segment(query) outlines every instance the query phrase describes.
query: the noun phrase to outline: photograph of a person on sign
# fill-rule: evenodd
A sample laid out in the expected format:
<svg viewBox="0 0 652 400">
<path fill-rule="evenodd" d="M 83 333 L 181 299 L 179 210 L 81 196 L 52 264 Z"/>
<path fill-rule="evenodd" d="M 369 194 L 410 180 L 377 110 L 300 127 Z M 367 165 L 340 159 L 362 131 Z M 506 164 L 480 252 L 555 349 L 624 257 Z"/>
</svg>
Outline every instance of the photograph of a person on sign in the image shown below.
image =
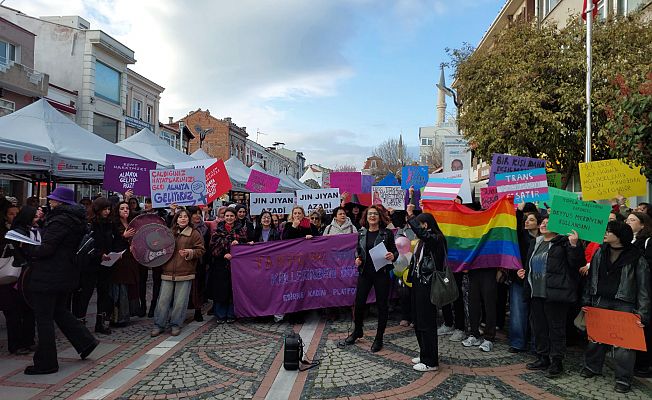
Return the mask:
<svg viewBox="0 0 652 400">
<path fill-rule="evenodd" d="M 459 159 L 454 159 L 451 163 L 451 171 L 457 171 L 462 170 L 464 169 L 463 162 Z"/>
</svg>

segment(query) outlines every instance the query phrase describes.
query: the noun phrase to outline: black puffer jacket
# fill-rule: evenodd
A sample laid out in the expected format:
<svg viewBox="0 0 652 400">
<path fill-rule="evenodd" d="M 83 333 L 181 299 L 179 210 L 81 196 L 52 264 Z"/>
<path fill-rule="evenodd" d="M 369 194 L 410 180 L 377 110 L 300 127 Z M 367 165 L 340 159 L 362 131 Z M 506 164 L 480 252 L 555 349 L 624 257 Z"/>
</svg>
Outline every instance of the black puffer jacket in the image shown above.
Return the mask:
<svg viewBox="0 0 652 400">
<path fill-rule="evenodd" d="M 35 246 L 30 253 L 32 265 L 27 286 L 29 291 L 51 293 L 70 292 L 78 288 L 80 272 L 73 262 L 73 256 L 78 247 L 86 229 L 86 210 L 83 206 L 62 204 L 48 212 L 42 233 L 42 241 L 40 246 Z"/>
<path fill-rule="evenodd" d="M 585 265 L 584 249 L 579 240 L 576 247 L 571 246 L 567 236 L 562 235 L 558 235 L 551 240 L 551 246 L 548 254 L 545 277 L 546 283 L 546 301 L 551 302 L 574 303 L 578 300 L 579 268 Z M 528 253 L 527 261 L 524 266 L 526 273 L 524 292 L 524 300 L 529 301 L 531 297 L 531 287 L 528 279 L 530 272 L 530 261 L 536 249 L 543 241 L 543 236 L 539 236 L 536 240 L 531 243 Z"/>
<path fill-rule="evenodd" d="M 92 261 L 92 267 L 99 268 L 100 264 L 102 261 L 102 255 L 110 253 L 112 248 L 114 237 L 113 239 L 114 230 L 111 221 L 107 219 L 99 219 L 99 218 L 91 222 L 91 229 L 93 232 L 93 237 L 95 241 L 95 254 Z"/>
</svg>

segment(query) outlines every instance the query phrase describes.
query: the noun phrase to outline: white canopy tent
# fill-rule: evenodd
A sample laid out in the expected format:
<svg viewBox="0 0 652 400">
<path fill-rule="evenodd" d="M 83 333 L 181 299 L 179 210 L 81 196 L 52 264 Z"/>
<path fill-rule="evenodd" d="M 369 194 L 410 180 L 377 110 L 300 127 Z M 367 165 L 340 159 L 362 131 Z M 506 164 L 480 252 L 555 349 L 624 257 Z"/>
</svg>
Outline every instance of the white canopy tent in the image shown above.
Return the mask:
<svg viewBox="0 0 652 400">
<path fill-rule="evenodd" d="M 105 156 L 109 154 L 140 159 L 146 158 L 118 146 L 84 129 L 52 107 L 46 100 L 41 99 L 15 112 L 0 118 L 0 139 L 4 144 L 11 143 L 15 146 L 22 146 L 25 152 L 21 152 L 24 162 L 26 153 L 29 150 L 33 160 L 34 155 L 38 157 L 39 168 L 43 168 L 46 163 L 53 176 L 61 178 L 70 178 L 76 180 L 103 180 Z M 49 160 L 42 162 L 39 155 L 44 153 L 44 148 L 49 154 Z M 33 153 L 37 149 L 41 153 Z"/>
<path fill-rule="evenodd" d="M 33 172 L 48 172 L 51 168 L 51 154 L 47 148 L 33 144 L 22 143 L 12 140 L 0 139 L 0 171 L 6 171 L 18 173 Z"/>
<path fill-rule="evenodd" d="M 119 142 L 117 145 L 123 148 L 134 152 L 144 158 L 154 161 L 167 168 L 173 168 L 175 163 L 197 160 L 190 156 L 172 147 L 165 141 L 146 128 L 137 133 Z"/>
<path fill-rule="evenodd" d="M 199 148 L 190 155 L 193 159 L 198 160 L 208 159 L 212 159 L 214 157 L 212 157 L 203 150 L 204 149 Z"/>
<path fill-rule="evenodd" d="M 243 164 L 240 160 L 235 157 L 231 157 L 224 163 L 228 174 L 233 186 L 233 190 L 249 192 L 244 188 L 248 180 L 250 172 L 250 169 Z"/>
</svg>

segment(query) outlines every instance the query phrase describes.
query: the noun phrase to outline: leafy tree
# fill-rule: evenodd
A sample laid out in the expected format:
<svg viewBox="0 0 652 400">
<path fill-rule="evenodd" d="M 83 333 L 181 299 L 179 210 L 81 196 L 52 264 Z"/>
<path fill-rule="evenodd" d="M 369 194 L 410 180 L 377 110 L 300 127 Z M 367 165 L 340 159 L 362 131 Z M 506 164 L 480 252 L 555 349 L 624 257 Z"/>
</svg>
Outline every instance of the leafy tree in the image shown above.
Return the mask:
<svg viewBox="0 0 652 400">
<path fill-rule="evenodd" d="M 461 104 L 459 125 L 477 155 L 488 160 L 493 152 L 547 158 L 549 166 L 564 174 L 566 183 L 584 157 L 585 139 L 585 77 L 586 73 L 585 26 L 578 18 L 562 28 L 550 25 L 539 26 L 526 22 L 516 23 L 502 31 L 491 48 L 471 53 L 468 45 L 461 48 L 448 51 L 456 70 L 456 86 Z M 623 139 L 612 135 L 608 137 L 601 132 L 607 121 L 606 106 L 616 100 L 617 92 L 611 83 L 619 74 L 627 81 L 633 81 L 649 72 L 652 50 L 652 22 L 641 19 L 639 15 L 631 15 L 594 23 L 593 46 L 593 63 L 592 128 L 594 141 L 592 155 L 593 160 L 610 158 L 609 140 L 617 141 Z"/>
</svg>

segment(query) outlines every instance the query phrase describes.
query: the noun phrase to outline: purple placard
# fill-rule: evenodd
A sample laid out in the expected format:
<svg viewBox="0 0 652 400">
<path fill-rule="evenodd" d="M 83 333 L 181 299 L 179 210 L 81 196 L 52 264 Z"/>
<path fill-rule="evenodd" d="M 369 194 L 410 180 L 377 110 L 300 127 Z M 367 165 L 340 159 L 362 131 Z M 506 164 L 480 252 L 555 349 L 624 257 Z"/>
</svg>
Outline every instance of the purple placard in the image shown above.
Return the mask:
<svg viewBox="0 0 652 400">
<path fill-rule="evenodd" d="M 546 159 L 541 159 L 515 156 L 507 154 L 503 154 L 493 153 L 488 185 L 491 186 L 495 186 L 495 175 L 503 173 L 534 169 L 539 168 L 546 168 Z"/>
<path fill-rule="evenodd" d="M 344 193 L 357 194 L 362 193 L 362 177 L 360 172 L 330 172 L 330 188 L 340 188 L 340 193 Z"/>
<path fill-rule="evenodd" d="M 266 316 L 327 307 L 350 306 L 354 302 L 358 272 L 354 262 L 358 234 L 316 237 L 312 239 L 298 239 L 233 246 L 231 250 L 232 257 L 231 266 L 235 312 L 240 317 Z M 376 301 L 372 291 L 367 302 Z"/>
<path fill-rule="evenodd" d="M 362 184 L 361 193 L 371 193 L 372 187 L 374 183 L 375 179 L 374 176 L 370 175 L 362 175 Z"/>
<path fill-rule="evenodd" d="M 277 190 L 281 179 L 261 172 L 253 169 L 251 171 L 245 188 L 252 192 L 259 193 L 275 193 Z"/>
<path fill-rule="evenodd" d="M 156 170 L 156 162 L 106 154 L 103 187 L 106 190 L 123 193 L 130 189 L 137 195 L 149 196 L 150 192 L 150 175 L 149 170 Z"/>
</svg>

